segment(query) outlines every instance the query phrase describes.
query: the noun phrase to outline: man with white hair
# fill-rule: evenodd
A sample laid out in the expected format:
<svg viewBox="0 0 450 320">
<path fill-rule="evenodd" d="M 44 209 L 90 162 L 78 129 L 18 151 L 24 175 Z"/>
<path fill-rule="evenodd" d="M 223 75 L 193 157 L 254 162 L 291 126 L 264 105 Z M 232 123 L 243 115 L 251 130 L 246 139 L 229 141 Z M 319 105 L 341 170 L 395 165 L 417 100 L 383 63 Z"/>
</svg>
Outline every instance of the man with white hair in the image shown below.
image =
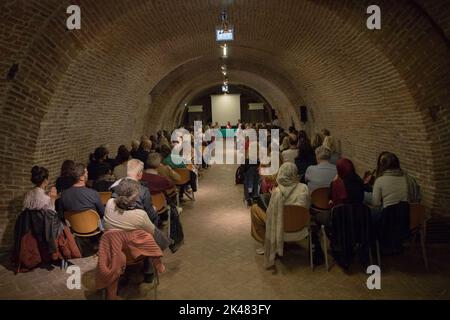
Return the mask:
<svg viewBox="0 0 450 320">
<path fill-rule="evenodd" d="M 305 180 L 308 186 L 310 193 L 319 188 L 329 188 L 331 183 L 336 176 L 337 172 L 336 166 L 330 163 L 331 151 L 324 146 L 320 146 L 315 151 L 318 164 L 313 166 L 308 167 L 305 174 Z"/>
<path fill-rule="evenodd" d="M 140 193 L 138 198 L 136 202 L 136 209 L 142 209 L 146 211 L 150 219 L 154 225 L 159 226 L 159 217 L 155 210 L 153 206 L 151 196 L 148 187 L 140 183 Z M 130 179 L 140 182 L 142 178 L 144 171 L 144 165 L 142 161 L 135 159 L 130 159 L 127 164 L 127 178 L 123 179 Z M 110 189 L 113 192 L 112 197 L 115 198 L 117 197 L 116 192 L 115 194 L 114 189 L 118 186 L 122 179 L 120 179 L 113 184 Z"/>
</svg>

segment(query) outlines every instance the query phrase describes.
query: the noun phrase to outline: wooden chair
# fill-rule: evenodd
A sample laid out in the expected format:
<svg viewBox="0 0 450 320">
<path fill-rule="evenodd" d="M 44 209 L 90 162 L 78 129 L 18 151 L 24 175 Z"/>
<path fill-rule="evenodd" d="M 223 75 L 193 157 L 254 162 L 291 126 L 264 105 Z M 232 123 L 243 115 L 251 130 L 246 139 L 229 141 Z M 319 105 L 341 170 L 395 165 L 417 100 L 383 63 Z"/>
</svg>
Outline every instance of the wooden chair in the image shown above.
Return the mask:
<svg viewBox="0 0 450 320">
<path fill-rule="evenodd" d="M 112 196 L 112 192 L 99 192 L 100 198 L 103 205 L 106 205 L 109 200 Z"/>
<path fill-rule="evenodd" d="M 99 214 L 95 211 L 90 209 L 90 210 L 81 211 L 77 212 L 64 212 L 65 220 L 69 222 L 71 230 L 75 237 L 75 239 L 81 252 L 81 246 L 78 238 L 84 238 L 96 236 L 102 232 L 99 227 L 100 219 Z"/>
<path fill-rule="evenodd" d="M 64 215 L 65 219 L 70 223 L 70 228 L 73 234 L 80 237 L 91 237 L 101 233 L 99 226 L 100 217 L 96 211 L 89 209 L 89 210 L 74 212 L 65 212 Z"/>
<path fill-rule="evenodd" d="M 283 217 L 284 219 L 284 242 L 295 242 L 300 241 L 308 237 L 309 239 L 309 245 L 310 265 L 312 270 L 314 270 L 313 260 L 312 245 L 312 241 L 310 225 L 310 214 L 309 210 L 303 207 L 299 206 L 292 205 L 288 205 L 284 207 Z"/>
<path fill-rule="evenodd" d="M 180 176 L 180 180 L 178 180 L 176 184 L 178 188 L 186 185 L 190 183 L 191 179 L 191 172 L 189 169 L 185 168 L 175 168 L 174 171 Z M 190 200 L 195 201 L 195 195 L 193 191 L 190 193 L 186 191 L 184 193 Z"/>
<path fill-rule="evenodd" d="M 421 243 L 422 250 L 422 254 L 426 270 L 429 271 L 428 261 L 427 257 L 426 248 L 426 225 L 427 223 L 426 210 L 424 206 L 418 203 L 410 203 L 410 229 L 412 237 L 412 241 L 414 244 L 418 234 L 419 235 Z"/>
<path fill-rule="evenodd" d="M 160 214 L 164 213 L 168 210 L 166 197 L 165 197 L 164 193 L 158 193 L 154 194 L 151 194 L 152 202 L 153 206 L 155 207 L 158 214 Z"/>
<path fill-rule="evenodd" d="M 311 195 L 311 201 L 312 207 L 314 211 L 329 211 L 330 208 L 329 203 L 329 188 L 319 188 L 315 190 L 314 190 Z"/>
</svg>

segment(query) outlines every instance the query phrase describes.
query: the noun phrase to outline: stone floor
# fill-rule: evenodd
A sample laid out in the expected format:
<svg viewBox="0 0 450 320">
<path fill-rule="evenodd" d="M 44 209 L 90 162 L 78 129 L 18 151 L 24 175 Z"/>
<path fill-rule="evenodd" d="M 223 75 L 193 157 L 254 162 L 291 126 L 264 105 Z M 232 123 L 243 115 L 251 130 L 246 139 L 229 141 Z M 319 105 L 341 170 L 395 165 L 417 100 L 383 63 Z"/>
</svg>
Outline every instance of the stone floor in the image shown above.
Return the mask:
<svg viewBox="0 0 450 320">
<path fill-rule="evenodd" d="M 430 273 L 426 273 L 421 259 L 420 248 L 409 248 L 407 253 L 401 256 L 384 258 L 381 280 L 381 290 L 368 290 L 366 286 L 367 275 L 363 269 L 356 264 L 352 274 L 347 274 L 335 265 L 327 273 L 324 266 L 319 266 L 313 271 L 309 268 L 307 251 L 299 247 L 288 247 L 283 258 L 277 261 L 276 271 L 263 269 L 263 257 L 255 254 L 256 244 L 250 236 L 250 219 L 249 212 L 242 200 L 242 186 L 234 186 L 235 165 L 217 165 L 206 171 L 200 182 L 200 189 L 196 196 L 195 203 L 186 203 L 182 217 L 185 234 L 185 243 L 175 255 L 165 251 L 164 261 L 168 271 L 160 277 L 160 285 L 158 289 L 158 299 L 450 299 L 450 247 L 430 247 L 428 253 L 430 265 Z M 52 270 L 38 269 L 28 273 L 16 275 L 10 270 L 6 259 L 0 266 L 0 299 L 97 299 L 101 296 L 94 290 L 96 256 L 71 261 L 81 267 L 82 273 L 82 289 L 69 290 L 66 286 L 66 281 L 69 275 L 58 268 Z M 152 284 L 139 284 L 138 278 L 134 281 L 119 292 L 122 297 L 128 299 L 153 299 Z"/>
</svg>

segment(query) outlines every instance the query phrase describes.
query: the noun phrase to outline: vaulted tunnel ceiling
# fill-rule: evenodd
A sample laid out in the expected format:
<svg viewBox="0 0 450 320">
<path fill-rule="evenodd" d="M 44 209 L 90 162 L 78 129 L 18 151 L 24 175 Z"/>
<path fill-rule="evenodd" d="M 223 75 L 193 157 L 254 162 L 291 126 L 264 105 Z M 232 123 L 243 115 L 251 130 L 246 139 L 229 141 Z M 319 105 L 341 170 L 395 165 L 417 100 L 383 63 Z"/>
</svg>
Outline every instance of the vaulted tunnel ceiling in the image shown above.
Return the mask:
<svg viewBox="0 0 450 320">
<path fill-rule="evenodd" d="M 450 11 L 447 0 L 433 1 L 433 7 L 421 1 L 376 1 L 382 9 L 382 29 L 375 31 L 366 29 L 368 1 L 294 0 L 175 1 L 135 0 L 131 1 L 89 0 L 70 1 L 5 0 L 0 3 L 0 69 L 5 76 L 13 63 L 19 63 L 19 71 L 14 81 L 0 80 L 2 171 L 4 189 L 14 188 L 12 195 L 0 205 L 3 211 L 28 187 L 28 168 L 36 163 L 48 166 L 55 176 L 62 161 L 69 158 L 85 161 L 88 154 L 98 145 L 108 143 L 113 148 L 145 133 L 175 127 L 181 104 L 209 86 L 220 84 L 220 50 L 214 38 L 214 28 L 219 22 L 219 13 L 225 8 L 236 31 L 236 40 L 230 44 L 229 83 L 246 85 L 261 93 L 279 113 L 286 126 L 299 105 L 307 105 L 312 119 L 305 128 L 310 132 L 325 127 L 330 128 L 340 143 L 343 154 L 351 158 L 361 170 L 374 166 L 377 153 L 388 148 L 399 155 L 405 167 L 417 177 L 423 186 L 426 204 L 434 208 L 449 208 L 450 202 L 449 163 L 449 79 L 450 61 L 448 36 Z M 79 4 L 82 11 L 82 30 L 68 32 L 65 27 L 66 9 L 69 4 Z"/>
</svg>

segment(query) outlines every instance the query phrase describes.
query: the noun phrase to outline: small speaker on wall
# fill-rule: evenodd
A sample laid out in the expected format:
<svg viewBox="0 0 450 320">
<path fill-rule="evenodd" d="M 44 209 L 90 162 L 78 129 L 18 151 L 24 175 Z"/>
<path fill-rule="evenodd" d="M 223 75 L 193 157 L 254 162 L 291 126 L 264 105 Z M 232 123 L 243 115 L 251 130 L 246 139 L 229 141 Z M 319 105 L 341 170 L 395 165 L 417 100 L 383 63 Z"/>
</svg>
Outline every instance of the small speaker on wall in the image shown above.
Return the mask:
<svg viewBox="0 0 450 320">
<path fill-rule="evenodd" d="M 307 107 L 305 106 L 300 106 L 300 116 L 301 122 L 306 123 L 307 121 Z"/>
</svg>

